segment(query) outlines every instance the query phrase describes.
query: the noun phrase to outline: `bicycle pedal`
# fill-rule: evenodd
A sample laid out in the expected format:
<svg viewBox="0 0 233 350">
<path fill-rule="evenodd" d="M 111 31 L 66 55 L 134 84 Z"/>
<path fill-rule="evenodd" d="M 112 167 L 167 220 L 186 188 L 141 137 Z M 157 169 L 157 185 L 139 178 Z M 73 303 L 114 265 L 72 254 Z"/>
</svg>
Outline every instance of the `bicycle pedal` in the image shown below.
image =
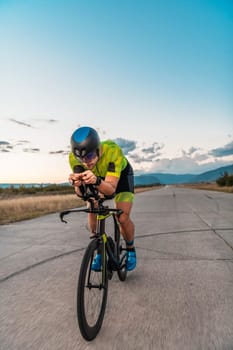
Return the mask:
<svg viewBox="0 0 233 350">
<path fill-rule="evenodd" d="M 122 252 L 123 251 L 127 251 L 127 248 L 122 248 L 124 247 L 120 246 L 120 251 Z"/>
</svg>

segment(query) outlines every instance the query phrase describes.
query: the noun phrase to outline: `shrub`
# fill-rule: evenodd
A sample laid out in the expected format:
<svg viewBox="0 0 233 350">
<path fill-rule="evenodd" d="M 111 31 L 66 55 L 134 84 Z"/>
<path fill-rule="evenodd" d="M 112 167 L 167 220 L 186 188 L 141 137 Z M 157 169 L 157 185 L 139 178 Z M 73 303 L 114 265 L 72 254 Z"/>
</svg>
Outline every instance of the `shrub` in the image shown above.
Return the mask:
<svg viewBox="0 0 233 350">
<path fill-rule="evenodd" d="M 228 175 L 228 173 L 226 172 L 222 175 L 224 176 L 219 177 L 216 181 L 216 182 L 218 185 L 223 187 L 224 186 L 233 186 L 233 173 L 232 175 Z"/>
<path fill-rule="evenodd" d="M 229 175 L 227 179 L 226 184 L 228 186 L 233 186 L 233 175 Z"/>
</svg>

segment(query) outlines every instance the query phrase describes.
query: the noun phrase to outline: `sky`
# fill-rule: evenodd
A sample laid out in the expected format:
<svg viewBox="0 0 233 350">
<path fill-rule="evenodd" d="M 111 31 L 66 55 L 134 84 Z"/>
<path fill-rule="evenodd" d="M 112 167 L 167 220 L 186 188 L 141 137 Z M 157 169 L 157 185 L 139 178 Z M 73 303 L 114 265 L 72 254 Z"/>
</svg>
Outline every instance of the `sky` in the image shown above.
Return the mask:
<svg viewBox="0 0 233 350">
<path fill-rule="evenodd" d="M 136 174 L 163 172 L 180 174 L 189 173 L 197 174 L 233 163 L 233 0 L 30 0 L 0 0 L 0 183 L 66 182 L 71 171 L 69 165 L 70 138 L 74 130 L 81 126 L 90 126 L 98 130 L 101 140 L 110 139 L 114 140 L 122 147 Z"/>
</svg>

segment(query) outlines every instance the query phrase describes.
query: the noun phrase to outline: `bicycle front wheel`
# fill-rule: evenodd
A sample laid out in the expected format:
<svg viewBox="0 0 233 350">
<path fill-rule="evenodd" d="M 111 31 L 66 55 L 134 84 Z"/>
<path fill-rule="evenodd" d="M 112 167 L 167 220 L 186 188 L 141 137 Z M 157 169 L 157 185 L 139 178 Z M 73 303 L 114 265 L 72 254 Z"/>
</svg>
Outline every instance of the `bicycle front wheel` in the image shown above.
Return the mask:
<svg viewBox="0 0 233 350">
<path fill-rule="evenodd" d="M 102 325 L 107 301 L 108 283 L 106 267 L 106 255 L 104 243 L 100 244 L 97 239 L 94 239 L 88 246 L 84 255 L 80 269 L 77 296 L 77 314 L 79 327 L 82 335 L 87 341 L 93 340 L 97 335 Z M 91 269 L 92 262 L 97 252 L 101 254 L 102 265 L 100 271 L 95 271 Z"/>
</svg>

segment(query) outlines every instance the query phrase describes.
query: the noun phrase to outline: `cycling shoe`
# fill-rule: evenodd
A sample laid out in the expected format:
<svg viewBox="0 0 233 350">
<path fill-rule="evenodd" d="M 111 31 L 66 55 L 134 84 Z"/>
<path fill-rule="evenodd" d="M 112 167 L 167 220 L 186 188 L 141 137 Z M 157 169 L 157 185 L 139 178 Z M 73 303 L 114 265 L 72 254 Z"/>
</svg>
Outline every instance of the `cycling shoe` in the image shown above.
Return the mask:
<svg viewBox="0 0 233 350">
<path fill-rule="evenodd" d="M 97 271 L 101 271 L 101 254 L 97 253 L 93 260 L 91 267 L 91 270 Z"/>
<path fill-rule="evenodd" d="M 127 251 L 126 267 L 127 271 L 131 271 L 135 269 L 137 263 L 136 252 L 134 251 Z"/>
</svg>

